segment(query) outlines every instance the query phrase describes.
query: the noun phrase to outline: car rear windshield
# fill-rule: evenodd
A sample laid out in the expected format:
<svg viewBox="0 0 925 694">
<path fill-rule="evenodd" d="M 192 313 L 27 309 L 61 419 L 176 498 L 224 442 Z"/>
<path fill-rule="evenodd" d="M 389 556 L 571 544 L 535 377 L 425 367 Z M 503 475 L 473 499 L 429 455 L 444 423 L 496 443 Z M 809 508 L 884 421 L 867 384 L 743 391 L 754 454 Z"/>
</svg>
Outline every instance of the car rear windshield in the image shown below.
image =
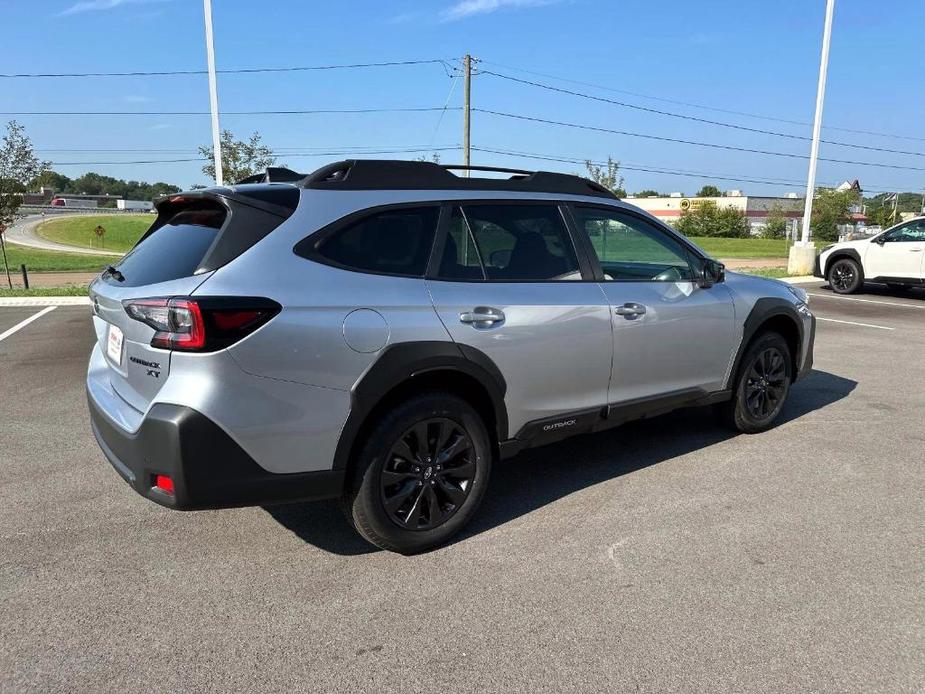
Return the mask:
<svg viewBox="0 0 925 694">
<path fill-rule="evenodd" d="M 193 275 L 202 262 L 208 250 L 216 239 L 226 219 L 227 210 L 215 201 L 201 200 L 191 206 L 175 209 L 162 223 L 160 219 L 135 247 L 118 265 L 117 269 L 123 279 L 118 283 L 122 286 L 138 286 L 159 283 Z"/>
</svg>

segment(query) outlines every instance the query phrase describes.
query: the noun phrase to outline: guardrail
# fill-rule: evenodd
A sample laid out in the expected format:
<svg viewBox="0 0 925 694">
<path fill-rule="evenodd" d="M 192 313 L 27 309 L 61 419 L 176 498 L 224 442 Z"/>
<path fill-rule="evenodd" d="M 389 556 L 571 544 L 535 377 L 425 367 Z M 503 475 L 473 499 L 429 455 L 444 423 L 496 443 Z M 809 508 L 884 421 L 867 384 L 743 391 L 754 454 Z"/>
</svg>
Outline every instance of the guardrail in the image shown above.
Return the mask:
<svg viewBox="0 0 925 694">
<path fill-rule="evenodd" d="M 136 210 L 121 210 L 113 208 L 69 208 L 60 206 L 44 205 L 22 205 L 19 209 L 20 216 L 24 216 L 40 214 L 112 214 L 116 215 L 135 214 L 154 214 L 154 211 Z"/>
</svg>

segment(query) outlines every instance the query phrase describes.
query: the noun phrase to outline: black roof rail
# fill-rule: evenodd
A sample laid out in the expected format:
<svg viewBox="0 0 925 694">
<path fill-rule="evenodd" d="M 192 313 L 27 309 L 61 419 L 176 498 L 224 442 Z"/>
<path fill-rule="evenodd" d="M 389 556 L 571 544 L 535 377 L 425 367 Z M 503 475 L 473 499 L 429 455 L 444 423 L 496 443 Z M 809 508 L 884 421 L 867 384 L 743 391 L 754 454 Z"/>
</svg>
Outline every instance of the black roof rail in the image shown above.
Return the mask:
<svg viewBox="0 0 925 694">
<path fill-rule="evenodd" d="M 272 183 L 281 182 L 294 183 L 305 179 L 306 174 L 296 172 L 284 167 L 268 167 L 265 172 L 252 175 L 239 181 L 234 185 L 261 183 Z"/>
<path fill-rule="evenodd" d="M 333 163 L 318 169 L 302 179 L 300 184 L 303 188 L 334 190 L 466 190 L 547 193 L 601 197 L 616 199 L 610 190 L 590 180 L 574 175 L 544 171 L 532 171 L 483 166 L 444 165 L 431 162 L 396 160 L 372 160 L 352 159 Z M 514 174 L 509 178 L 461 177 L 454 174 L 450 170 L 486 171 Z"/>
</svg>

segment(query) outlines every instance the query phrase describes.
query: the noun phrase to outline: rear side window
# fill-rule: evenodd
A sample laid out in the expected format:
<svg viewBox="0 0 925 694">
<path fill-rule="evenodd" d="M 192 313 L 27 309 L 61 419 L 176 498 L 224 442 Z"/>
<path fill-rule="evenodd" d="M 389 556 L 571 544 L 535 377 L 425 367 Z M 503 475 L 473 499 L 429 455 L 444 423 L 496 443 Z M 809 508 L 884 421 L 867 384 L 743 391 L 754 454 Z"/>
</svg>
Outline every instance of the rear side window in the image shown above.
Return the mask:
<svg viewBox="0 0 925 694">
<path fill-rule="evenodd" d="M 390 209 L 374 213 L 333 232 L 318 243 L 313 252 L 306 253 L 297 247 L 296 252 L 306 256 L 316 255 L 332 264 L 356 271 L 403 276 L 420 277 L 424 275 L 435 235 L 439 212 L 439 206 Z"/>
<path fill-rule="evenodd" d="M 439 271 L 441 279 L 503 281 L 556 281 L 581 280 L 581 275 L 576 254 L 558 207 L 547 204 L 475 204 L 454 208 Z"/>
<path fill-rule="evenodd" d="M 193 275 L 216 239 L 228 213 L 216 202 L 202 201 L 192 208 L 182 208 L 172 214 L 159 226 L 155 225 L 135 247 L 117 266 L 124 280 L 118 283 L 122 286 L 138 286 L 168 281 Z"/>
</svg>

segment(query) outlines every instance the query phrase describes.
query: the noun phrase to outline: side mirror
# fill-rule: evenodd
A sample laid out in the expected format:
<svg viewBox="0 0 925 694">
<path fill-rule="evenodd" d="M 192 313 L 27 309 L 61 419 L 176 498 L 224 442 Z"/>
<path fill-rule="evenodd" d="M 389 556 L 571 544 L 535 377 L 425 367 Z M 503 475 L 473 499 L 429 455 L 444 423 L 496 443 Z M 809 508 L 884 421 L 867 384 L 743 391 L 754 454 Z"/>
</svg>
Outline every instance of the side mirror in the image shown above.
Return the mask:
<svg viewBox="0 0 925 694">
<path fill-rule="evenodd" d="M 880 236 L 873 239 L 874 242 L 879 245 L 882 246 L 884 245 L 887 239 L 883 236 Z"/>
<path fill-rule="evenodd" d="M 699 287 L 704 289 L 712 287 L 714 284 L 724 282 L 725 278 L 725 266 L 721 263 L 712 259 L 705 259 L 703 263 L 701 275 L 697 283 Z"/>
</svg>

